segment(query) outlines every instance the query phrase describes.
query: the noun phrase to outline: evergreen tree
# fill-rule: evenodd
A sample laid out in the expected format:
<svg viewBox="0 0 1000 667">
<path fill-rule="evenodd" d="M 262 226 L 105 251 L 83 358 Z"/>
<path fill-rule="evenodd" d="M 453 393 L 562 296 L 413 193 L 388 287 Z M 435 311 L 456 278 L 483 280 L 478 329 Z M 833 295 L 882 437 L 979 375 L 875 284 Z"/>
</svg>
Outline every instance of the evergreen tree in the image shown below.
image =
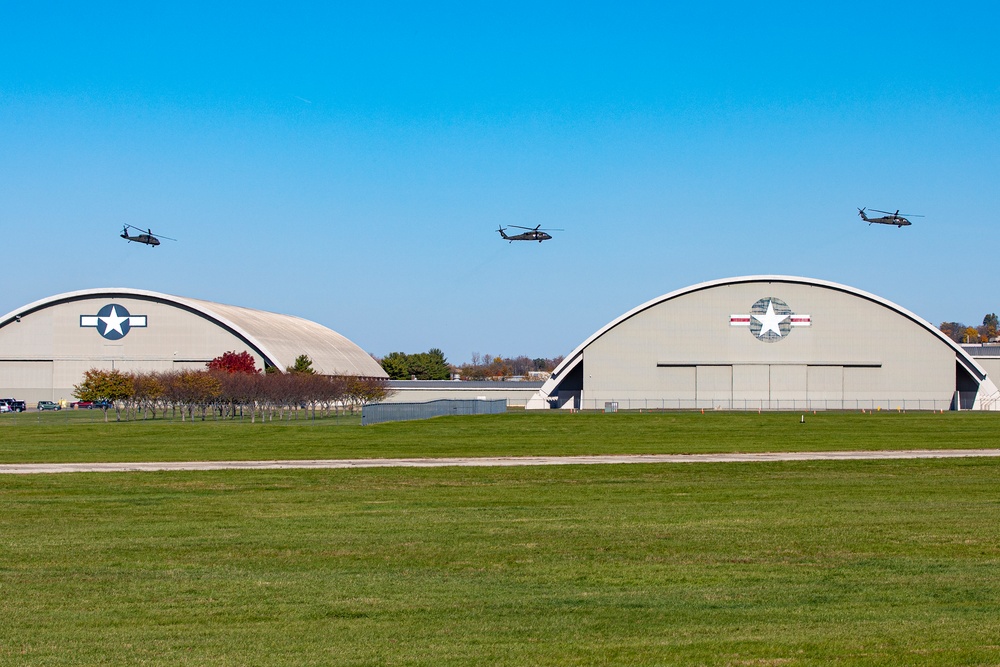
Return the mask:
<svg viewBox="0 0 1000 667">
<path fill-rule="evenodd" d="M 447 361 L 443 352 L 437 348 L 433 348 L 425 353 L 408 354 L 401 352 L 392 352 L 381 360 L 381 365 L 391 379 L 448 380 L 451 376 L 451 368 Z"/>
<path fill-rule="evenodd" d="M 380 364 L 390 378 L 396 380 L 408 379 L 411 377 L 408 357 L 405 353 L 399 352 L 392 352 L 381 360 Z"/>
<path fill-rule="evenodd" d="M 312 375 L 317 372 L 312 367 L 312 361 L 305 353 L 297 357 L 293 366 L 286 367 L 286 372 L 294 374 L 305 374 Z"/>
</svg>

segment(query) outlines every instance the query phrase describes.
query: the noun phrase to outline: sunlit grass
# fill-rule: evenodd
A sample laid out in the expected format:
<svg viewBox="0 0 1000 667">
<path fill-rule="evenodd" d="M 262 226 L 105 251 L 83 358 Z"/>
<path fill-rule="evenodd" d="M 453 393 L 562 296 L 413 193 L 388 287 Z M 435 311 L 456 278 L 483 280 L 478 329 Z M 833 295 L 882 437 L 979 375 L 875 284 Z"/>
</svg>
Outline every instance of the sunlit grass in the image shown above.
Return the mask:
<svg viewBox="0 0 1000 667">
<path fill-rule="evenodd" d="M 148 461 L 349 458 L 363 457 L 577 455 L 629 453 L 672 453 L 969 448 L 997 448 L 1000 414 L 980 413 L 877 412 L 873 413 L 762 413 L 751 412 L 599 413 L 524 412 L 391 423 L 361 427 L 356 417 L 279 421 L 251 424 L 249 420 L 181 422 L 177 420 L 134 421 L 104 424 L 98 412 L 4 415 L 0 422 L 0 462 Z"/>
<path fill-rule="evenodd" d="M 807 665 L 963 665 L 1000 663 L 1000 505 L 998 460 L 609 466 L 503 469 L 370 470 L 44 475 L 0 478 L 0 664 L 35 665 Z"/>
</svg>

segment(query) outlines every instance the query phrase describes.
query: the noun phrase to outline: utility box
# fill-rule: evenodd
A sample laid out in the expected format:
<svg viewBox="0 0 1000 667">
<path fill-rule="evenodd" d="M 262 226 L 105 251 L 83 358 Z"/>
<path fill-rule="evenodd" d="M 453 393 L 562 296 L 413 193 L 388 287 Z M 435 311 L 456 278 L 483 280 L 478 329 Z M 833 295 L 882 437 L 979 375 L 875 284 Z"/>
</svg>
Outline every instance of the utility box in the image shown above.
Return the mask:
<svg viewBox="0 0 1000 667">
<path fill-rule="evenodd" d="M 617 400 L 612 402 L 605 402 L 605 406 L 604 413 L 616 413 L 618 410 L 618 404 Z"/>
</svg>

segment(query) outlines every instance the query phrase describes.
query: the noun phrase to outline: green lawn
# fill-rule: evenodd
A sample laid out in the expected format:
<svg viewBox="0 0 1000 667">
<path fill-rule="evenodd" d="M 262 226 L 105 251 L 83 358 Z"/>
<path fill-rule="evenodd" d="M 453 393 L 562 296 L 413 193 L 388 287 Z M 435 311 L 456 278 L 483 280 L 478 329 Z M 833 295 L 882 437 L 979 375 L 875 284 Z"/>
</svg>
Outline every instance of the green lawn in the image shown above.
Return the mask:
<svg viewBox="0 0 1000 667">
<path fill-rule="evenodd" d="M 1000 459 L 478 468 L 0 475 L 0 665 L 999 665 L 1000 655 Z M 736 413 L 513 413 L 505 415 L 447 418 L 364 427 L 344 420 L 277 422 L 92 422 L 86 413 L 30 415 L 0 419 L 0 462 L 178 460 L 997 447 L 998 415 L 971 413 L 819 413 Z"/>
<path fill-rule="evenodd" d="M 966 460 L 609 466 L 495 469 L 280 471 L 3 476 L 0 480 L 0 665 L 826 665 L 997 665 L 1000 656 L 1000 460 Z M 399 435 L 393 427 L 371 431 Z"/>
<path fill-rule="evenodd" d="M 507 414 L 443 418 L 360 427 L 356 418 L 284 421 L 252 424 L 246 421 L 136 421 L 104 424 L 98 411 L 72 412 L 16 415 L 0 418 L 0 463 L 39 462 L 225 460 L 377 457 L 669 453 L 908 449 L 913 448 L 991 448 L 1000 446 L 1000 413 L 956 413 L 898 412 L 805 414 L 805 424 L 800 423 L 802 413 L 711 412 L 643 413 L 614 413 L 511 412 Z"/>
</svg>

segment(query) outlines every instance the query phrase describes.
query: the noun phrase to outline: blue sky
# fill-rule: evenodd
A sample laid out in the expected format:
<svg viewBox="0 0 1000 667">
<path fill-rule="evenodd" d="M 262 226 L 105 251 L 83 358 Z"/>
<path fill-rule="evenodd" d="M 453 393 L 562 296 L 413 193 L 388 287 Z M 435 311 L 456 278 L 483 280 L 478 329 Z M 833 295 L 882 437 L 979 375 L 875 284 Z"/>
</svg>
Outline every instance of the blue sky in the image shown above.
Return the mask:
<svg viewBox="0 0 1000 667">
<path fill-rule="evenodd" d="M 566 353 L 605 323 L 648 299 L 701 281 L 738 275 L 780 273 L 837 281 L 886 297 L 932 321 L 957 320 L 978 325 L 985 313 L 1000 310 L 993 272 L 1000 206 L 1000 71 L 994 33 L 1000 6 L 984 2 L 951 7 L 905 3 L 554 3 L 511 3 L 483 8 L 465 3 L 172 3 L 152 9 L 138 3 L 41 3 L 0 8 L 0 224 L 5 249 L 0 314 L 61 291 L 123 285 L 298 315 L 328 325 L 377 355 L 441 348 L 452 362 L 468 361 L 472 353 L 552 357 Z M 495 233 L 499 224 L 563 228 L 552 242 L 506 244 Z M 855 214 L 860 206 L 923 214 L 910 229 L 866 225 Z M 179 239 L 154 249 L 119 240 L 124 222 Z"/>
</svg>

